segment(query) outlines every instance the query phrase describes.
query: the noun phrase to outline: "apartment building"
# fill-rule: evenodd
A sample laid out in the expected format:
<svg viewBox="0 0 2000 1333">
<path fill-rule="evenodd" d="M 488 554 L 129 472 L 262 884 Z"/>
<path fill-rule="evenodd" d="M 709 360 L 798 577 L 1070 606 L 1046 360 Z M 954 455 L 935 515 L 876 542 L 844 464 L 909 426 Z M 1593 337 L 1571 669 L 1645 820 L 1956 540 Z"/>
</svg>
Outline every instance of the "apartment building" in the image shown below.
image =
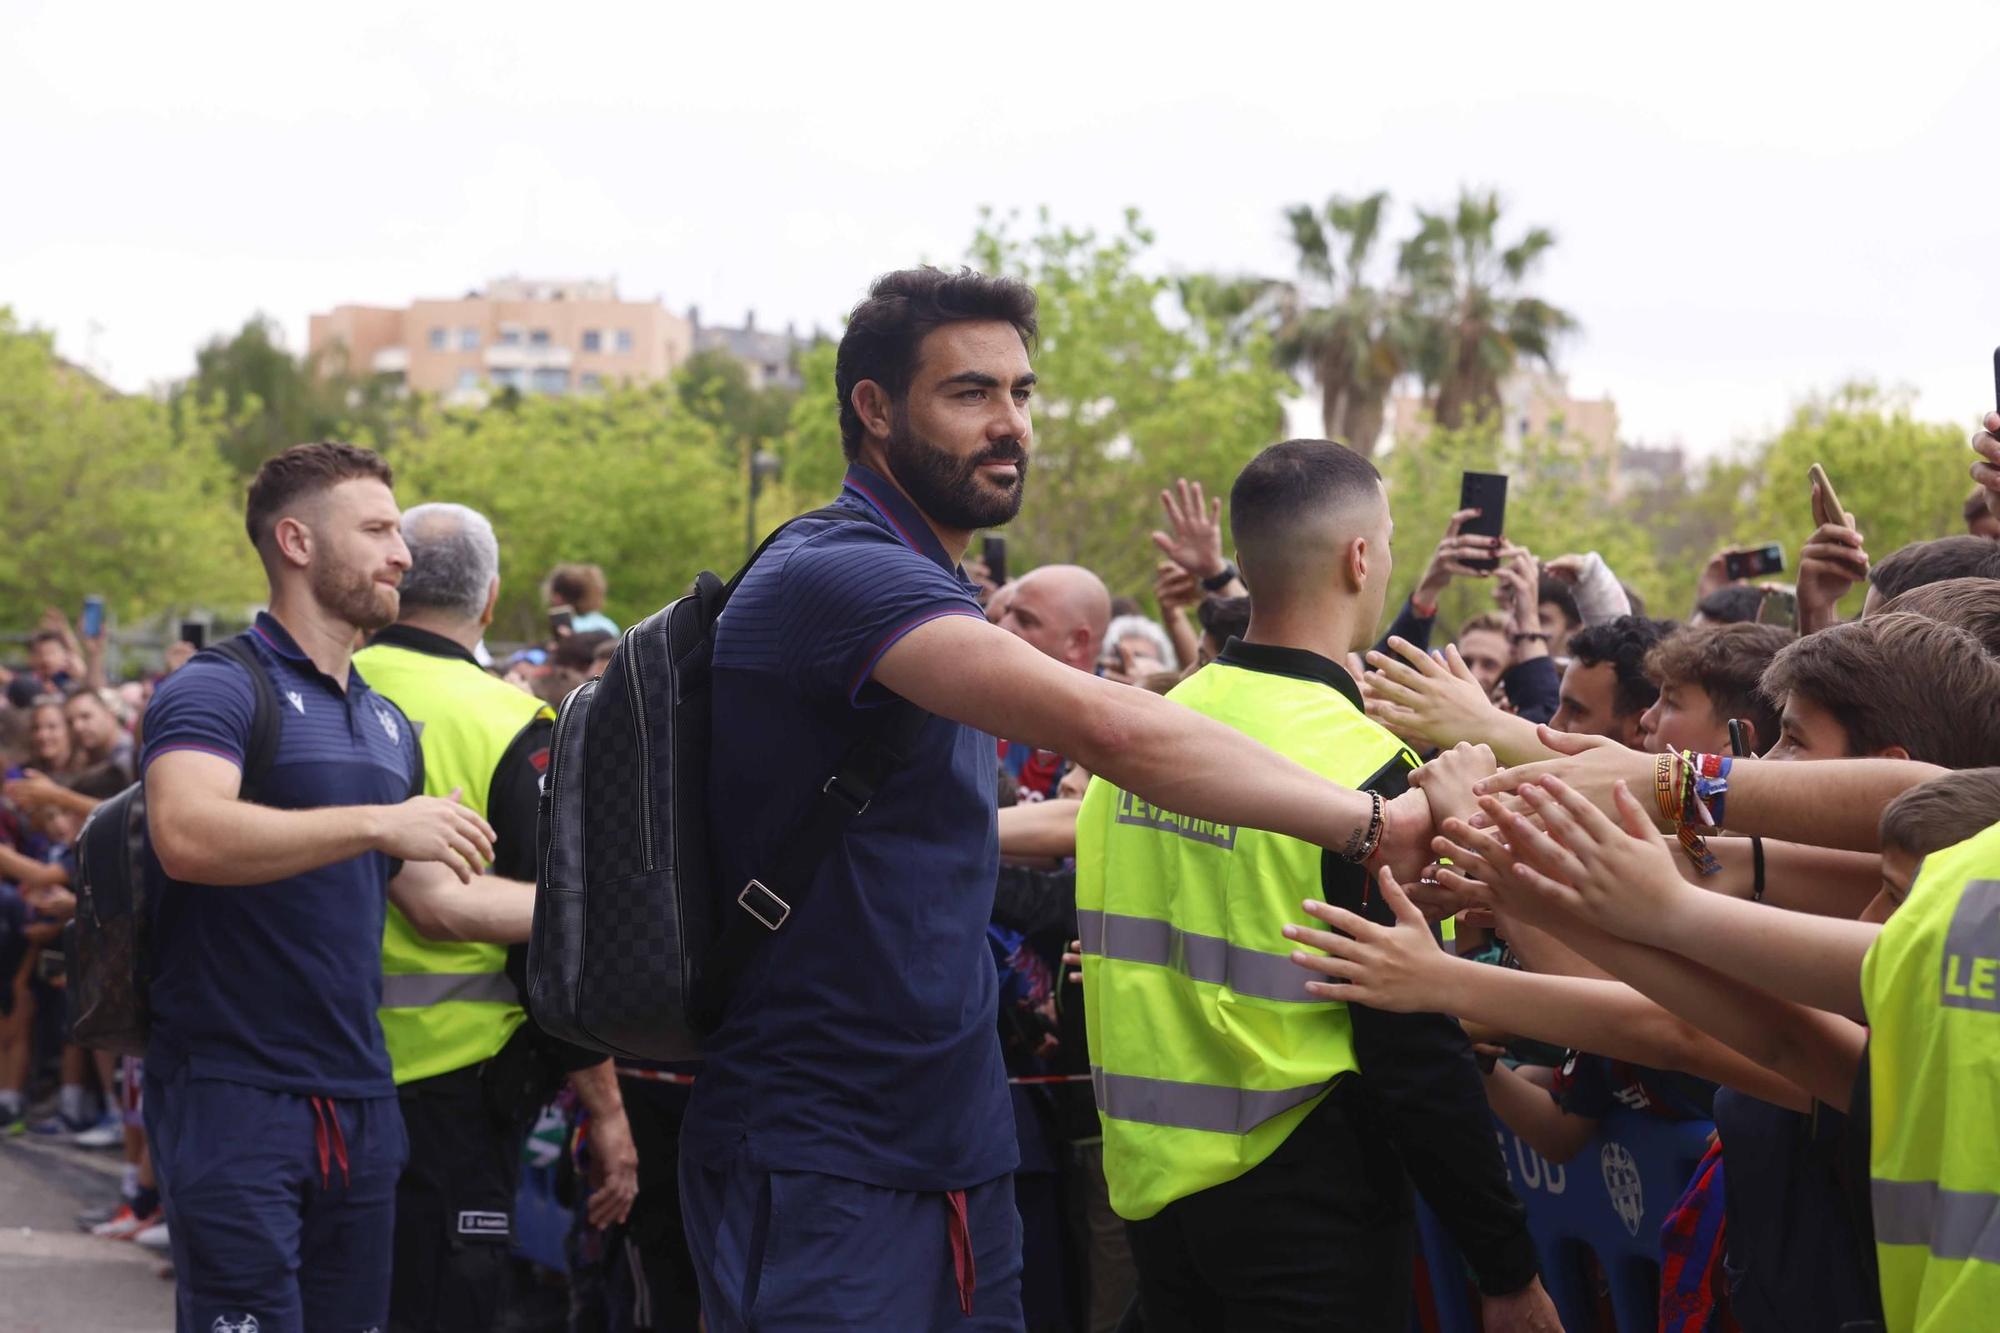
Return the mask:
<svg viewBox="0 0 2000 1333">
<path fill-rule="evenodd" d="M 418 300 L 403 308 L 347 305 L 309 317 L 308 350 L 326 365 L 395 378 L 409 389 L 443 396 L 447 401 L 481 401 L 494 389 L 512 387 L 523 393 L 557 394 L 595 391 L 622 382 L 649 382 L 663 379 L 691 354 L 693 326 L 658 301 L 623 301 L 611 281 L 541 281 L 500 278 L 458 299 Z"/>
<path fill-rule="evenodd" d="M 1565 376 L 1545 370 L 1523 367 L 1508 377 L 1500 386 L 1499 422 L 1506 446 L 1517 447 L 1526 436 L 1547 435 L 1585 440 L 1592 456 L 1615 459 L 1619 424 L 1615 402 L 1609 397 L 1587 399 L 1572 397 Z M 1427 400 L 1419 394 L 1399 393 L 1392 398 L 1389 424 L 1394 440 L 1420 440 L 1430 429 Z"/>
</svg>

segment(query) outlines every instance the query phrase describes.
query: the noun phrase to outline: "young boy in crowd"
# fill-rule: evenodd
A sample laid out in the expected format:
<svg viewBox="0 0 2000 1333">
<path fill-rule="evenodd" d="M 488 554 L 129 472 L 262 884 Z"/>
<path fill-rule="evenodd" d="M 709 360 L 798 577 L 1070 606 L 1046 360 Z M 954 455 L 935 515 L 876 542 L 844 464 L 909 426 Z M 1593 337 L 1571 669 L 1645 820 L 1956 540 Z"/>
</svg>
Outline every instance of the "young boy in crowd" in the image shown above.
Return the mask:
<svg viewBox="0 0 2000 1333">
<path fill-rule="evenodd" d="M 1747 754 L 1760 754 L 1776 742 L 1779 724 L 1778 711 L 1760 689 L 1760 678 L 1778 653 L 1797 638 L 1795 632 L 1775 625 L 1727 624 L 1686 627 L 1659 642 L 1645 657 L 1644 670 L 1660 691 L 1656 700 L 1639 718 L 1644 749 L 1656 753 L 1669 749 L 1713 753 L 1732 753 L 1730 722 L 1737 722 Z"/>
</svg>

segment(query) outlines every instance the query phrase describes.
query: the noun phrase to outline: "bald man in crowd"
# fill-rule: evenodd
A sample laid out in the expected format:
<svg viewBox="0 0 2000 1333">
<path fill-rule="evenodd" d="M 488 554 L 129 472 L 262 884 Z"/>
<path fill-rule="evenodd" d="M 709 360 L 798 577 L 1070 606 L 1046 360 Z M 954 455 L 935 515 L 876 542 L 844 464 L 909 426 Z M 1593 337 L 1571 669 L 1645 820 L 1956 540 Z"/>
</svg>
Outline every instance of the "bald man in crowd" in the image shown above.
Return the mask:
<svg viewBox="0 0 2000 1333">
<path fill-rule="evenodd" d="M 1034 569 L 1009 586 L 1010 594 L 998 623 L 1051 658 L 1082 670 L 1094 670 L 1111 617 L 1111 597 L 1104 583 L 1094 572 L 1076 565 L 1051 565 Z"/>
</svg>

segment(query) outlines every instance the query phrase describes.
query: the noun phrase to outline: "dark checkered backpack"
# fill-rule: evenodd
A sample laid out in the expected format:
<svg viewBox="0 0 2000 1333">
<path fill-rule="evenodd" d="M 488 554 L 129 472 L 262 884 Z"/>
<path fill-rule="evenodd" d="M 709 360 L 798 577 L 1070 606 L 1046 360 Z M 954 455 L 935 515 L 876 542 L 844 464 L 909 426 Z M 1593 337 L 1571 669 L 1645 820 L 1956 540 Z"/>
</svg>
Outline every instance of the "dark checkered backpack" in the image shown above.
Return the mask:
<svg viewBox="0 0 2000 1333">
<path fill-rule="evenodd" d="M 150 1026 L 148 991 L 152 968 L 151 936 L 152 890 L 159 870 L 147 843 L 148 831 L 143 779 L 96 807 L 84 823 L 75 843 L 77 911 L 64 933 L 67 1007 L 73 1040 L 81 1046 L 142 1057 Z M 256 702 L 240 790 L 243 799 L 251 800 L 271 769 L 277 746 L 279 719 L 275 691 L 245 633 L 212 645 L 201 655 L 226 658 L 249 673 Z"/>
<path fill-rule="evenodd" d="M 782 929 L 841 833 L 897 768 L 927 715 L 905 703 L 878 710 L 878 731 L 854 745 L 831 774 L 813 780 L 818 791 L 779 863 L 740 886 L 711 882 L 706 791 L 711 743 L 710 674 L 716 625 L 730 596 L 781 526 L 726 585 L 713 572 L 701 572 L 689 593 L 627 630 L 599 679 L 585 682 L 565 698 L 558 712 L 540 801 L 538 887 L 527 960 L 527 1007 L 542 1028 L 557 1038 L 619 1057 L 663 1061 L 698 1059 L 701 1037 L 718 1022 L 738 973 L 763 938 Z M 854 511 L 830 506 L 801 517 L 861 521 Z"/>
</svg>

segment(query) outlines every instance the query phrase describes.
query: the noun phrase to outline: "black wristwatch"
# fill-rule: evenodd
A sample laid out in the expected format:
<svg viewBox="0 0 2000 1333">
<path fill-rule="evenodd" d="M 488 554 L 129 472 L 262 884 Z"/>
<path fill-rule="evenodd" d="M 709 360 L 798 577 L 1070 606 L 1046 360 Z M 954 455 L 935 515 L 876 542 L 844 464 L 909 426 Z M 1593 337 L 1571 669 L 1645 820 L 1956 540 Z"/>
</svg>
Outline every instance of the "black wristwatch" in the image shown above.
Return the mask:
<svg viewBox="0 0 2000 1333">
<path fill-rule="evenodd" d="M 1199 585 L 1206 591 L 1217 592 L 1239 578 L 1238 570 L 1232 562 L 1226 561 L 1218 572 L 1201 580 Z"/>
</svg>

